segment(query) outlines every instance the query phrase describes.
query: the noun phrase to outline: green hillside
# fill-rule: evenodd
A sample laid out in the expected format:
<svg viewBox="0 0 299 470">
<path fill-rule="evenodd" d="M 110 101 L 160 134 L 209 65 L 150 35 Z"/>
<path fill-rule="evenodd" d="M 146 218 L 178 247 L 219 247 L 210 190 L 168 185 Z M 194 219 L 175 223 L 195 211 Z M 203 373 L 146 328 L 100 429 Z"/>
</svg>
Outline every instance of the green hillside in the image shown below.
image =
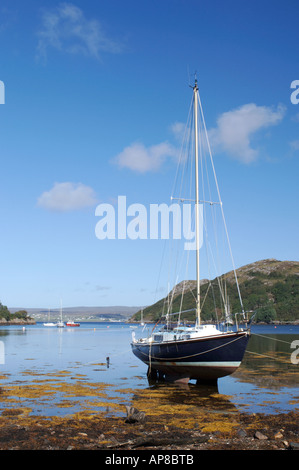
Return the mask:
<svg viewBox="0 0 299 470">
<path fill-rule="evenodd" d="M 273 321 L 292 322 L 299 320 L 299 262 L 293 261 L 280 261 L 273 259 L 265 259 L 242 267 L 237 270 L 237 274 L 245 311 L 256 311 L 255 321 L 268 323 Z M 224 319 L 222 313 L 223 302 L 219 290 L 219 281 L 222 285 L 226 284 L 226 290 L 232 314 L 240 312 L 240 302 L 234 280 L 234 273 L 232 271 L 225 274 L 219 279 L 201 281 L 201 295 L 202 311 L 201 315 L 202 321 L 220 321 Z M 143 310 L 143 320 L 154 322 L 161 317 L 162 312 L 166 312 L 167 306 L 164 298 Z M 182 310 L 187 310 L 195 307 L 195 281 L 189 281 L 183 297 Z M 179 311 L 181 303 L 182 282 L 176 286 L 170 311 L 175 312 Z M 189 312 L 182 315 L 182 320 L 194 321 L 194 312 Z M 139 322 L 141 314 L 140 310 L 130 320 Z"/>
<path fill-rule="evenodd" d="M 10 323 L 35 323 L 33 319 L 32 318 L 28 316 L 28 314 L 26 310 L 19 310 L 14 313 L 12 313 L 8 310 L 7 306 L 3 305 L 0 301 L 0 321 L 1 325 L 5 324 L 5 323 L 9 324 Z"/>
</svg>

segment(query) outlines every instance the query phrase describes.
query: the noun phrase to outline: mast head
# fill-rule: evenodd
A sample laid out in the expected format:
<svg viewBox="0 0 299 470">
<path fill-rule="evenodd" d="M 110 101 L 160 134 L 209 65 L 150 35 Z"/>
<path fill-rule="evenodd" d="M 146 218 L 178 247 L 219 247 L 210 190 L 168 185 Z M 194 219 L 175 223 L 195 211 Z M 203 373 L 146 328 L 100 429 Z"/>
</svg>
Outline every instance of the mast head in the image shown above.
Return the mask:
<svg viewBox="0 0 299 470">
<path fill-rule="evenodd" d="M 194 75 L 195 77 L 194 83 L 195 82 L 193 89 L 197 91 L 198 89 L 198 85 L 197 74 L 196 71 Z"/>
<path fill-rule="evenodd" d="M 190 83 L 189 86 L 189 87 L 193 89 L 194 91 L 198 91 L 199 88 L 198 87 L 197 73 L 195 71 L 194 76 L 194 85 L 193 87 Z"/>
</svg>

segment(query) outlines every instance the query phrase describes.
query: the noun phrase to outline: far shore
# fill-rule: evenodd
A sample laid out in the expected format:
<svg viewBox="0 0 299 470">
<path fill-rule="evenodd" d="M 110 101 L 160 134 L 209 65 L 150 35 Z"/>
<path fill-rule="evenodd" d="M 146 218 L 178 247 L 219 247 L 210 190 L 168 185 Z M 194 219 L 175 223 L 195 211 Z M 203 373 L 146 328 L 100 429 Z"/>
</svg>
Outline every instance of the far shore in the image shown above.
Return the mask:
<svg viewBox="0 0 299 470">
<path fill-rule="evenodd" d="M 0 326 L 27 325 L 34 325 L 37 323 L 43 323 L 47 320 L 41 321 L 42 320 L 37 321 L 31 318 L 26 320 L 22 319 L 13 319 L 8 321 L 2 318 L 0 321 Z M 267 323 L 263 322 L 253 323 L 253 325 L 258 326 L 266 325 L 269 326 L 274 326 L 295 325 L 293 326 L 299 325 L 299 320 L 292 321 L 276 321 Z M 115 321 L 107 319 L 108 320 L 99 320 L 93 319 L 95 320 L 80 320 L 81 323 L 105 323 L 109 322 L 114 323 L 121 323 L 123 322 L 130 325 L 139 325 L 139 322 L 125 320 Z M 151 325 L 156 322 L 143 321 L 145 325 Z M 202 322 L 202 324 L 211 323 L 216 323 L 214 322 Z"/>
<path fill-rule="evenodd" d="M 36 324 L 36 321 L 33 319 L 26 319 L 28 320 L 20 319 L 16 319 L 10 320 L 0 319 L 0 326 L 20 325 L 32 325 Z"/>
</svg>

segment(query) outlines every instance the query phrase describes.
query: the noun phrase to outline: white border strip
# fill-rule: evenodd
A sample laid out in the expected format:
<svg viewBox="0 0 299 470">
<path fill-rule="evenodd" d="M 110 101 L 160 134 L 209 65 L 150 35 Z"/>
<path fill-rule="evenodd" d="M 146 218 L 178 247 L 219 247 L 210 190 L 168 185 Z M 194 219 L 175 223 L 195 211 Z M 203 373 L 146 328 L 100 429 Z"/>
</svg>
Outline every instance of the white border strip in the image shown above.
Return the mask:
<svg viewBox="0 0 299 470">
<path fill-rule="evenodd" d="M 159 362 L 153 361 L 147 361 L 146 364 L 150 363 L 152 367 L 159 366 L 166 366 L 187 367 L 216 367 L 221 368 L 221 367 L 225 368 L 230 367 L 239 367 L 241 363 L 241 361 L 233 362 L 234 361 L 228 362 L 185 362 L 163 361 Z"/>
</svg>

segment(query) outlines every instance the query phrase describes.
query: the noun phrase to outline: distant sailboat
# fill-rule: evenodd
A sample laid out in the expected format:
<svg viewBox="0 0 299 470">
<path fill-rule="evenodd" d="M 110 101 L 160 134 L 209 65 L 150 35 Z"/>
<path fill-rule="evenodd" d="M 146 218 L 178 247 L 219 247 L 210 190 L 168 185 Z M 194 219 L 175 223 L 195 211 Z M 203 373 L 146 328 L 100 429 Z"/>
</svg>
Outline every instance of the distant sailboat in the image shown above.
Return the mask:
<svg viewBox="0 0 299 470">
<path fill-rule="evenodd" d="M 64 328 L 65 326 L 65 325 L 62 319 L 62 302 L 61 300 L 60 313 L 60 321 L 57 322 L 56 326 L 59 328 Z"/>
<path fill-rule="evenodd" d="M 55 327 L 56 325 L 55 323 L 51 322 L 50 321 L 50 308 L 48 311 L 48 322 L 44 323 L 43 325 L 46 327 Z"/>
</svg>

